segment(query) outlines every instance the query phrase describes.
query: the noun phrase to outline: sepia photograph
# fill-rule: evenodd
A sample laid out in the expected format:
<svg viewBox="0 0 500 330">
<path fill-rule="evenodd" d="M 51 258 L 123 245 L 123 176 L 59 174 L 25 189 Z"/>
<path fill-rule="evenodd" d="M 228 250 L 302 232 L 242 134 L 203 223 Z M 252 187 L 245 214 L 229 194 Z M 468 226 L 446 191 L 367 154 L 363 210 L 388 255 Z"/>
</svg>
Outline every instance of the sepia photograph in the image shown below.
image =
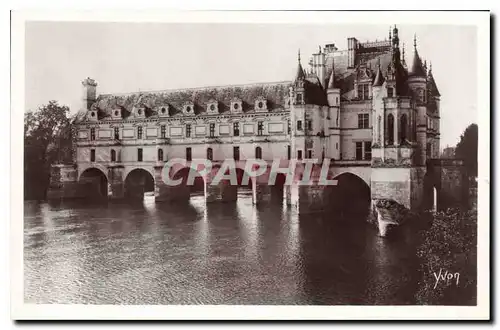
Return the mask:
<svg viewBox="0 0 500 330">
<path fill-rule="evenodd" d="M 16 236 L 15 299 L 19 318 L 62 317 L 84 318 L 102 304 L 114 309 L 97 317 L 128 318 L 138 314 L 126 308 L 173 308 L 150 318 L 182 319 L 193 308 L 202 313 L 185 317 L 191 319 L 213 312 L 224 320 L 235 307 L 260 308 L 253 317 L 266 318 L 265 308 L 287 307 L 288 315 L 274 314 L 281 319 L 315 319 L 320 307 L 330 307 L 318 319 L 374 318 L 376 314 L 357 307 L 378 306 L 382 314 L 403 317 L 462 319 L 489 318 L 489 153 L 489 74 L 489 61 L 481 55 L 489 52 L 489 12 L 403 12 L 399 14 L 380 12 L 299 12 L 193 13 L 154 15 L 101 15 L 73 12 L 61 17 L 13 13 L 13 76 L 12 131 L 16 181 L 13 192 L 12 237 Z M 419 306 L 433 307 L 412 314 Z M 21 116 L 25 124 L 21 139 Z"/>
</svg>

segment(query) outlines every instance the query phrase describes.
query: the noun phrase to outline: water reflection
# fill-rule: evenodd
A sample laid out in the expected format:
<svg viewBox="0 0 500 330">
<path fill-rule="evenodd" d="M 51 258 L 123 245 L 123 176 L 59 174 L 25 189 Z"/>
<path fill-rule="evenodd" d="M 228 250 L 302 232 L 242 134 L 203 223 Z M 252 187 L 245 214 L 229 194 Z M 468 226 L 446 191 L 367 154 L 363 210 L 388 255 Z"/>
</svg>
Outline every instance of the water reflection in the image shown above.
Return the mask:
<svg viewBox="0 0 500 330">
<path fill-rule="evenodd" d="M 379 238 L 374 230 L 361 219 L 351 218 L 343 219 L 330 215 L 298 216 L 295 208 L 288 208 L 280 203 L 256 207 L 252 204 L 251 192 L 240 191 L 237 203 L 206 204 L 202 196 L 192 197 L 189 204 L 181 205 L 157 204 L 148 199 L 138 203 L 79 203 L 45 204 L 25 202 L 25 302 L 48 303 L 142 304 L 411 304 L 417 278 L 414 254 L 411 244 L 404 240 L 391 241 Z"/>
</svg>

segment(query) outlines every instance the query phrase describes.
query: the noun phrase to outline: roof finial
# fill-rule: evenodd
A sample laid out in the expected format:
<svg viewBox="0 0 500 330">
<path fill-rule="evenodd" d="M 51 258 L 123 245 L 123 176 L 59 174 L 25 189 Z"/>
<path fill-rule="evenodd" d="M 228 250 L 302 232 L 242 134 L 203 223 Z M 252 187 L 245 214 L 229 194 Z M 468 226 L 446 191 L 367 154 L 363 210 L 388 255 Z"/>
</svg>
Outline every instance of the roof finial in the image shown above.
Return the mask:
<svg viewBox="0 0 500 330">
<path fill-rule="evenodd" d="M 321 45 L 317 46 L 319 47 L 319 54 L 323 53 L 322 52 L 321 49 Z"/>
<path fill-rule="evenodd" d="M 429 74 L 432 70 L 432 63 L 430 60 L 429 67 Z"/>
<path fill-rule="evenodd" d="M 393 39 L 392 38 L 391 34 L 392 32 L 391 33 L 392 29 L 390 25 L 389 30 L 389 40 Z"/>
<path fill-rule="evenodd" d="M 300 55 L 300 47 L 298 50 L 298 62 L 300 63 L 301 60 Z"/>
<path fill-rule="evenodd" d="M 416 50 L 417 44 L 416 32 L 414 35 L 414 47 Z"/>
</svg>

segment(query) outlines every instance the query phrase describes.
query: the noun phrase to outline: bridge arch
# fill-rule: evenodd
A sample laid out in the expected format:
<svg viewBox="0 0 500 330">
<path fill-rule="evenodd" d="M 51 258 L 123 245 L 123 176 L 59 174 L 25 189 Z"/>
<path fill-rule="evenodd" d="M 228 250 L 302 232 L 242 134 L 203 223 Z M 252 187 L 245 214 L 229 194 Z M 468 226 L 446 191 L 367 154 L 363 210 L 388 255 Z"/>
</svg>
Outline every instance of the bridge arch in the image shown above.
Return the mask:
<svg viewBox="0 0 500 330">
<path fill-rule="evenodd" d="M 371 190 L 365 179 L 353 173 L 347 171 L 333 177 L 334 180 L 337 180 L 337 185 L 327 187 L 325 191 L 325 199 L 328 210 L 340 213 L 341 214 L 368 214 L 371 200 Z"/>
<path fill-rule="evenodd" d="M 99 168 L 95 167 L 89 167 L 82 171 L 79 177 L 78 182 L 83 185 L 87 196 L 92 197 L 107 197 L 108 193 L 108 180 L 107 176 L 104 171 Z"/>
<path fill-rule="evenodd" d="M 127 172 L 125 176 L 124 185 L 125 191 L 125 195 L 127 198 L 138 199 L 143 199 L 145 193 L 155 193 L 155 184 L 154 177 L 151 172 L 146 169 L 142 168 L 135 168 Z"/>
</svg>

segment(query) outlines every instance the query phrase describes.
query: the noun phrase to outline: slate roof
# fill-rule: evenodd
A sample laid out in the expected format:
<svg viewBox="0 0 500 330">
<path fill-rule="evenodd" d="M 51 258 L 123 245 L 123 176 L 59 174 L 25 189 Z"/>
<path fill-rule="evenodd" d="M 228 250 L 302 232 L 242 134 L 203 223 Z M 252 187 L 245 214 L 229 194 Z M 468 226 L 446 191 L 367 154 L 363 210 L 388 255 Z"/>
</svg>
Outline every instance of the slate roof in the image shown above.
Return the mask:
<svg viewBox="0 0 500 330">
<path fill-rule="evenodd" d="M 260 97 L 264 97 L 267 101 L 267 109 L 270 111 L 284 107 L 289 90 L 293 83 L 288 81 L 275 83 L 242 85 L 237 85 L 218 87 L 209 87 L 134 93 L 126 94 L 108 94 L 100 95 L 92 106 L 92 109 L 98 110 L 98 120 L 110 118 L 112 111 L 118 108 L 122 109 L 123 118 L 128 118 L 133 116 L 133 110 L 134 106 L 145 107 L 147 118 L 154 118 L 158 116 L 158 109 L 168 105 L 171 117 L 182 113 L 184 104 L 192 102 L 194 105 L 196 115 L 206 112 L 206 104 L 213 100 L 217 100 L 219 113 L 230 112 L 231 101 L 234 99 L 240 99 L 242 103 L 243 112 L 253 111 L 255 106 L 255 101 Z M 83 110 L 82 115 L 84 116 L 86 112 Z M 80 120 L 84 119 L 80 116 Z"/>
</svg>

